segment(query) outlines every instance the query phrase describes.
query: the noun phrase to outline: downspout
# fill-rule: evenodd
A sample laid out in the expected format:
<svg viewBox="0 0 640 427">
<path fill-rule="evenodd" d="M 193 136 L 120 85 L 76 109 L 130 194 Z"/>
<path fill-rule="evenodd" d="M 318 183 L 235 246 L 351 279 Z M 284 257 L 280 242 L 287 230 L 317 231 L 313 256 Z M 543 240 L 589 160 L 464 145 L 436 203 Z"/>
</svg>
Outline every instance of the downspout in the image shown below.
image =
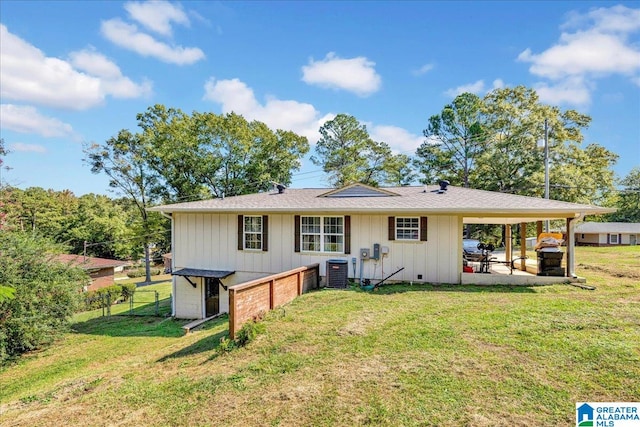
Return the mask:
<svg viewBox="0 0 640 427">
<path fill-rule="evenodd" d="M 171 249 L 172 253 L 171 260 L 171 271 L 173 272 L 175 269 L 175 254 L 173 253 L 174 247 L 173 243 L 174 241 L 174 224 L 172 215 L 167 214 L 163 211 L 159 211 L 161 215 L 171 221 Z M 176 288 L 176 278 L 172 274 L 172 283 L 171 306 L 171 316 L 175 318 L 176 312 L 175 302 Z"/>
</svg>

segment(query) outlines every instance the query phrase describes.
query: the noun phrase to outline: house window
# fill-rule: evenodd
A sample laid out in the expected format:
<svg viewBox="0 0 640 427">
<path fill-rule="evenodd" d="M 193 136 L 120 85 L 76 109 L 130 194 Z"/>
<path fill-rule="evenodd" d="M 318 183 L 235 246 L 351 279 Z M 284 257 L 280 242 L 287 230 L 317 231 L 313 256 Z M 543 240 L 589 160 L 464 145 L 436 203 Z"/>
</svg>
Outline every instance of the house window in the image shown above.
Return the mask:
<svg viewBox="0 0 640 427">
<path fill-rule="evenodd" d="M 262 216 L 244 216 L 244 249 L 262 250 L 262 239 L 263 227 Z"/>
<path fill-rule="evenodd" d="M 343 253 L 345 249 L 344 246 L 344 217 L 301 216 L 300 221 L 301 250 L 305 252 L 322 252 Z"/>
<path fill-rule="evenodd" d="M 396 217 L 396 240 L 408 240 L 419 241 L 420 222 L 418 217 Z"/>
<path fill-rule="evenodd" d="M 619 244 L 618 234 L 610 234 L 609 237 L 610 244 Z"/>
</svg>

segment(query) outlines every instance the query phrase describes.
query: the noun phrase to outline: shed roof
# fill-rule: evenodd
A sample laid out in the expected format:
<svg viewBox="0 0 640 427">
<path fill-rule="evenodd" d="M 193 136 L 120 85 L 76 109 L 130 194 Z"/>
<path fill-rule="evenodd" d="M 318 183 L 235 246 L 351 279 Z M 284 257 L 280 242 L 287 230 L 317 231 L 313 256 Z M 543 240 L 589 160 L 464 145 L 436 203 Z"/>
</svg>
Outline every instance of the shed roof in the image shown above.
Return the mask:
<svg viewBox="0 0 640 427">
<path fill-rule="evenodd" d="M 345 187 L 343 192 L 324 188 L 308 189 L 286 189 L 283 193 L 269 192 L 166 205 L 154 207 L 148 210 L 169 213 L 200 213 L 207 212 L 230 213 L 330 213 L 339 214 L 368 213 L 430 215 L 459 215 L 464 217 L 464 221 L 470 223 L 514 223 L 559 218 L 572 218 L 588 215 L 614 212 L 616 209 L 546 199 L 451 186 L 446 191 L 442 191 L 439 186 L 422 186 L 386 187 L 372 193 L 366 185 L 358 184 Z"/>
</svg>

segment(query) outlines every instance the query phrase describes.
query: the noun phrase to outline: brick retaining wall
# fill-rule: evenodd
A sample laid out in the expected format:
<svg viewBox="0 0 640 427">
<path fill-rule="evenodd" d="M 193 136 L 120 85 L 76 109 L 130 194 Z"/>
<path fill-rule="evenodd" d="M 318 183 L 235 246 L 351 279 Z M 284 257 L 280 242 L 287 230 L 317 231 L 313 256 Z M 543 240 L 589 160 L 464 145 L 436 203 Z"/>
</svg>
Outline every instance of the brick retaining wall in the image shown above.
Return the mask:
<svg viewBox="0 0 640 427">
<path fill-rule="evenodd" d="M 319 287 L 319 264 L 314 264 L 298 268 L 229 287 L 229 330 L 230 338 L 234 339 L 236 333 L 246 321 L 256 318 L 279 306 L 286 304 L 302 294 Z"/>
</svg>

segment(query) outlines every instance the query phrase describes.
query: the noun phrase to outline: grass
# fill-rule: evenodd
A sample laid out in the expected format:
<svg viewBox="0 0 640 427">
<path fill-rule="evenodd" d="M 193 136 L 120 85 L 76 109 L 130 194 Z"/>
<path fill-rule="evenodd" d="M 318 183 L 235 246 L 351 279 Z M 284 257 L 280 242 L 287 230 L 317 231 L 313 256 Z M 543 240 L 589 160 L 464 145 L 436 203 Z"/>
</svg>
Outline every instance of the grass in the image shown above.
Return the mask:
<svg viewBox="0 0 640 427">
<path fill-rule="evenodd" d="M 266 331 L 247 346 L 228 353 L 217 352 L 220 339 L 227 334 L 227 318 L 221 318 L 188 335 L 182 337 L 182 322 L 166 318 L 132 317 L 78 318 L 71 333 L 48 349 L 27 356 L 0 372 L 0 422 L 3 426 L 106 425 L 220 425 L 243 426 L 284 425 L 332 426 L 336 425 L 547 426 L 575 425 L 575 401 L 638 401 L 640 397 L 640 251 L 636 248 L 582 248 L 577 248 L 577 272 L 598 288 L 593 292 L 566 285 L 542 287 L 497 287 L 408 285 L 383 286 L 376 292 L 322 290 L 304 295 L 292 303 L 271 313 L 265 321 Z"/>
</svg>

